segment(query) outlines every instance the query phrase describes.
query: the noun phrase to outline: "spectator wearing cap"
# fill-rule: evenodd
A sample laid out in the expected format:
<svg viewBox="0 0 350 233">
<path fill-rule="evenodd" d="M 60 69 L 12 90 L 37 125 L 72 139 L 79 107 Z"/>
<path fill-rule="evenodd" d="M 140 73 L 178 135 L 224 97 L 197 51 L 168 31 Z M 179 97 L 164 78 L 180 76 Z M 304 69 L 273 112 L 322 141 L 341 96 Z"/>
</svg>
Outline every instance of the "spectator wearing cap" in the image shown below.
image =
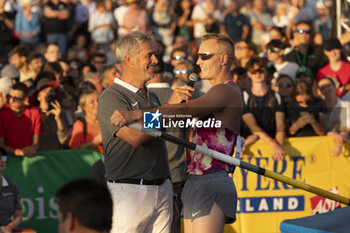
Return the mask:
<svg viewBox="0 0 350 233">
<path fill-rule="evenodd" d="M 350 113 L 350 102 L 342 100 L 337 97 L 335 84 L 332 78 L 327 77 L 321 78 L 318 82 L 318 88 L 322 94 L 321 96 L 324 100 L 328 111 L 326 115 L 326 125 L 327 135 L 333 137 L 335 144 L 334 150 L 333 152 L 334 156 L 339 156 L 342 150 L 342 147 L 346 140 L 349 140 L 350 123 L 349 119 Z"/>
<path fill-rule="evenodd" d="M 307 67 L 312 70 L 313 74 L 317 73 L 318 69 L 325 65 L 326 65 L 327 61 L 325 59 L 323 55 L 322 46 L 320 45 L 313 44 L 311 35 L 312 33 L 312 28 L 311 24 L 307 21 L 300 21 L 296 24 L 296 28 L 294 32 L 294 41 L 296 45 L 293 50 L 284 56 L 284 60 L 293 62 L 297 63 L 301 67 Z"/>
<path fill-rule="evenodd" d="M 64 94 L 61 89 L 59 84 L 56 80 L 51 77 L 42 76 L 41 80 L 37 80 L 36 87 L 36 97 L 39 103 L 39 107 L 42 119 L 42 124 L 43 132 L 40 137 L 39 150 L 54 150 L 63 149 L 68 142 L 69 137 L 69 133 L 67 117 L 66 113 L 62 110 L 61 103 Z"/>
<path fill-rule="evenodd" d="M 20 194 L 19 190 L 16 184 L 4 176 L 3 174 L 6 168 L 7 155 L 6 151 L 2 148 L 0 148 L 0 177 L 1 181 L 0 186 L 0 196 L 1 194 L 0 203 L 0 231 L 6 233 L 12 232 L 21 224 L 22 220 L 22 210 Z"/>
<path fill-rule="evenodd" d="M 27 63 L 27 59 L 29 52 L 28 48 L 27 47 L 23 45 L 18 45 L 20 46 L 17 46 L 13 49 L 10 52 L 8 56 L 9 56 L 9 60 L 11 65 L 15 66 L 19 71 L 20 75 L 19 74 L 20 80 L 20 82 L 23 82 L 33 77 L 34 74 L 31 71 Z"/>
<path fill-rule="evenodd" d="M 1 77 L 0 80 L 0 109 L 5 106 L 8 102 L 7 95 L 8 95 L 13 84 L 11 78 L 7 77 Z"/>
<path fill-rule="evenodd" d="M 1 74 L 0 76 L 3 77 L 7 77 L 11 78 L 12 82 L 15 83 L 19 82 L 20 78 L 20 74 L 19 70 L 14 66 L 12 65 L 7 65 L 1 70 Z"/>
<path fill-rule="evenodd" d="M 329 63 L 323 67 L 319 69 L 316 75 L 316 81 L 317 81 L 324 77 L 331 77 L 336 85 L 337 93 L 338 96 L 341 97 L 348 91 L 350 90 L 350 65 L 345 59 L 345 57 L 342 51 L 342 46 L 339 41 L 339 40 L 335 38 L 330 39 L 325 41 L 323 46 L 324 48 L 324 53 Z"/>
<path fill-rule="evenodd" d="M 30 50 L 34 50 L 40 39 L 41 24 L 40 22 L 39 13 L 37 12 L 32 12 L 32 5 L 35 3 L 31 0 L 20 0 L 19 3 L 22 8 L 16 15 L 15 25 L 16 33 L 17 33 L 19 37 L 20 43 L 27 46 Z"/>
<path fill-rule="evenodd" d="M 286 74 L 293 78 L 295 80 L 296 73 L 295 72 L 299 67 L 298 63 L 283 60 L 283 57 L 285 46 L 280 40 L 272 40 L 266 45 L 267 53 L 267 59 L 271 62 L 272 62 L 276 70 L 276 74 L 275 76 L 276 78 L 282 74 Z"/>
<path fill-rule="evenodd" d="M 4 108 L 0 115 L 0 147 L 2 147 L 6 150 L 8 154 L 19 156 L 35 157 L 39 144 L 39 136 L 42 132 L 42 126 L 40 110 L 36 107 L 29 107 L 24 104 L 28 101 L 28 89 L 24 83 L 17 83 L 12 86 L 8 96 L 9 100 L 9 105 Z"/>
</svg>

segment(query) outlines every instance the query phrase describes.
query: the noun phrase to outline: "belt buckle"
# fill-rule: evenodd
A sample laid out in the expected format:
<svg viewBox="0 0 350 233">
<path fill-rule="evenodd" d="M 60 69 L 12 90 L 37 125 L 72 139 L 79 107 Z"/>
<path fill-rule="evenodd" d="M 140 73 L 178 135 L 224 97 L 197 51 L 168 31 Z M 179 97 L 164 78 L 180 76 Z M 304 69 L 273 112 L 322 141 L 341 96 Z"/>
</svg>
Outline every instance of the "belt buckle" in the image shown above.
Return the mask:
<svg viewBox="0 0 350 233">
<path fill-rule="evenodd" d="M 143 179 L 140 179 L 140 185 L 143 185 Z"/>
</svg>

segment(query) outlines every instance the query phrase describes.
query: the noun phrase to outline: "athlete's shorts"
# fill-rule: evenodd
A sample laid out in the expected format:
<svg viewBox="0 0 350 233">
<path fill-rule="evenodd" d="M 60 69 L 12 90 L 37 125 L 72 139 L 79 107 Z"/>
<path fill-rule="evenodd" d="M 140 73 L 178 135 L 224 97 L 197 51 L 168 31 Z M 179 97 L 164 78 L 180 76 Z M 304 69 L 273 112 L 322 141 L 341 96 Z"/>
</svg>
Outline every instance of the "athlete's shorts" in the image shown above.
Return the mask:
<svg viewBox="0 0 350 233">
<path fill-rule="evenodd" d="M 227 171 L 219 171 L 203 175 L 189 175 L 184 186 L 181 197 L 183 202 L 184 214 L 184 219 L 191 219 L 191 221 L 199 217 L 209 215 L 215 202 L 224 214 L 227 223 L 233 223 L 236 219 L 237 195 L 235 186 L 231 177 L 229 177 Z"/>
</svg>

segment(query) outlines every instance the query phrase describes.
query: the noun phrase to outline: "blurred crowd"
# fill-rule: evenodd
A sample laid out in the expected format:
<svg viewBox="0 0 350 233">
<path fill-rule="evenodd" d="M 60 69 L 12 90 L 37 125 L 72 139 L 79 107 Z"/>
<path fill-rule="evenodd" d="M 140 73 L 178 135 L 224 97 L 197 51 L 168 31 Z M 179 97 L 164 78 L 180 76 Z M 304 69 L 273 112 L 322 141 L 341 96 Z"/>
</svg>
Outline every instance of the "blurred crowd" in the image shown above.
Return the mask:
<svg viewBox="0 0 350 233">
<path fill-rule="evenodd" d="M 234 66 L 232 70 L 233 80 L 242 88 L 245 104 L 241 134 L 247 139 L 247 146 L 261 138 L 273 147 L 275 160 L 283 153 L 284 137 L 332 135 L 338 146 L 334 153 L 339 154 L 349 135 L 350 124 L 348 120 L 350 93 L 350 67 L 344 47 L 350 40 L 349 34 L 335 39 L 332 24 L 335 12 L 333 2 L 328 0 L 204 0 L 200 1 L 182 0 L 107 0 L 103 1 L 77 0 L 0 0 L 0 108 L 0 145 L 10 154 L 33 157 L 38 150 L 53 150 L 69 148 L 91 148 L 103 153 L 101 134 L 96 116 L 99 94 L 114 82 L 114 77 L 120 77 L 122 68 L 114 53 L 118 40 L 131 31 L 139 31 L 152 34 L 156 40 L 155 47 L 158 59 L 164 66 L 162 82 L 166 82 L 173 88 L 187 84 L 190 73 L 199 73 L 196 54 L 201 37 L 207 33 L 223 33 L 231 38 L 235 46 Z M 210 88 L 210 84 L 200 80 L 195 86 L 194 98 L 199 97 Z"/>
</svg>

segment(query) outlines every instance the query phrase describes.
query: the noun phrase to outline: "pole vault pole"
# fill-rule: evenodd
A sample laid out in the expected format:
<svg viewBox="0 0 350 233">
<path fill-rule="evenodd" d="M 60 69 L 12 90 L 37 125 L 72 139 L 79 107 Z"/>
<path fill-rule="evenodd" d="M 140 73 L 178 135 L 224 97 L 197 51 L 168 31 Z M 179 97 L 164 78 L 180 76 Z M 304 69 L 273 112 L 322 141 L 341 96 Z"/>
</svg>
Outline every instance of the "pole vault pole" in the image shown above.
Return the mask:
<svg viewBox="0 0 350 233">
<path fill-rule="evenodd" d="M 143 129 L 141 124 L 134 123 L 127 126 L 129 127 L 155 137 L 158 137 L 165 140 L 209 156 L 213 158 L 235 166 L 240 167 L 253 172 L 282 182 L 306 191 L 319 195 L 346 205 L 350 206 L 350 199 L 330 192 L 319 188 L 296 180 L 288 177 L 265 169 L 240 160 L 227 155 L 205 147 L 189 142 L 185 140 L 165 133 L 159 130 L 153 129 Z"/>
</svg>

